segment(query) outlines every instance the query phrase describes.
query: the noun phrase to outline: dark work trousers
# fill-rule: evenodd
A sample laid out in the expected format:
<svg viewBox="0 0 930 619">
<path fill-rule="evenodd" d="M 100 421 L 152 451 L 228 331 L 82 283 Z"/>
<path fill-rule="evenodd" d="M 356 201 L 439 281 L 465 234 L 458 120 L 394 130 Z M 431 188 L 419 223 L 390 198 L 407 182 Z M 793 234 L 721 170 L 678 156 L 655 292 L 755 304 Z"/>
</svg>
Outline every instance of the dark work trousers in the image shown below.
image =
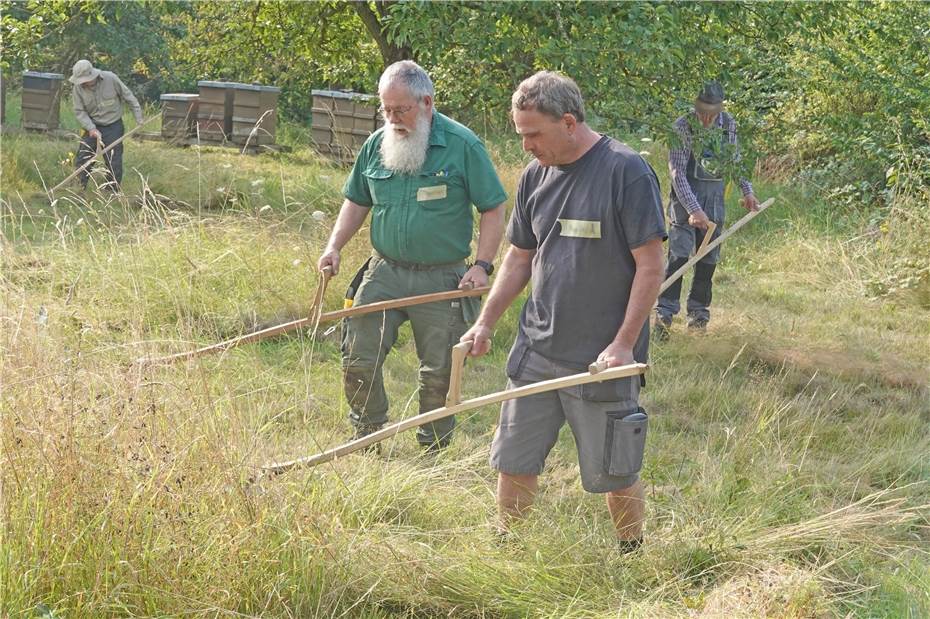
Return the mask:
<svg viewBox="0 0 930 619">
<path fill-rule="evenodd" d="M 688 213 L 673 190 L 669 210 L 671 224 L 669 232 L 669 253 L 666 277 L 670 276 L 683 266 L 703 241 L 706 231 L 688 225 Z M 687 180 L 704 212 L 710 220 L 717 224 L 712 240 L 721 234 L 724 222 L 724 184 L 722 179 L 716 178 L 705 170 L 701 164 L 696 162 L 692 154 L 687 170 Z M 690 322 L 705 323 L 710 319 L 710 306 L 712 298 L 712 279 L 720 254 L 719 245 L 696 264 L 692 284 L 687 303 L 687 314 Z M 657 304 L 657 314 L 660 319 L 667 322 L 680 311 L 681 277 L 660 295 Z"/>
<path fill-rule="evenodd" d="M 104 182 L 97 184 L 113 183 L 107 186 L 114 191 L 118 190 L 123 174 L 122 158 L 123 154 L 123 144 L 121 143 L 103 156 L 106 168 Z M 85 132 L 81 140 L 75 162 L 77 169 L 95 155 L 97 148 L 97 140 Z M 97 128 L 100 133 L 104 149 L 124 135 L 124 126 L 121 119 L 115 123 L 108 125 L 98 125 Z M 94 163 L 79 174 L 82 187 L 86 188 Z"/>
</svg>

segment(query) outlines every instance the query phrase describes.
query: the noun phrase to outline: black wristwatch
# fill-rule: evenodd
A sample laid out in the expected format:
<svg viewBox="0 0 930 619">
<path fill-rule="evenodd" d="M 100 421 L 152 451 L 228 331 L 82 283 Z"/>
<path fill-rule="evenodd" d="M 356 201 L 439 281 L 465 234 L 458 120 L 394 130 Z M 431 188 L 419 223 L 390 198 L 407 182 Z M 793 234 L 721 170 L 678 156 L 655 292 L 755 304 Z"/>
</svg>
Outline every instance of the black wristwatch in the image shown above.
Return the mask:
<svg viewBox="0 0 930 619">
<path fill-rule="evenodd" d="M 485 271 L 488 276 L 491 276 L 494 270 L 494 264 L 481 260 L 476 260 L 474 265 L 481 267 Z"/>
</svg>

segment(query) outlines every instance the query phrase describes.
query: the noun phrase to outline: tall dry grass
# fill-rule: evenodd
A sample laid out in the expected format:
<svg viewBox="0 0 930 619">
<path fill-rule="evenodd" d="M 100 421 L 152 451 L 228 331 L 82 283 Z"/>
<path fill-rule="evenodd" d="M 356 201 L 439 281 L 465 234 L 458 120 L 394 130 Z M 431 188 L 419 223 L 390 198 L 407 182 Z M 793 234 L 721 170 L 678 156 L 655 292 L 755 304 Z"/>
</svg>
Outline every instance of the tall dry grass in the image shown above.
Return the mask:
<svg viewBox="0 0 930 619">
<path fill-rule="evenodd" d="M 537 507 L 503 547 L 492 533 L 494 476 L 485 463 L 497 410 L 483 409 L 462 419 L 449 452 L 426 457 L 406 435 L 388 442 L 382 456 L 361 455 L 269 480 L 255 476 L 261 463 L 334 446 L 348 436 L 336 333 L 298 333 L 178 365 L 141 371 L 130 362 L 141 354 L 177 351 L 306 314 L 314 288 L 313 266 L 335 214 L 343 172 L 315 160 L 309 152 L 259 158 L 131 145 L 126 156 L 138 170 L 121 197 L 72 192 L 52 206 L 27 168 L 54 177 L 61 144 L 13 138 L 3 140 L 3 269 L 0 281 L 0 514 L 0 616 L 487 616 L 920 617 L 930 614 L 930 448 L 925 307 L 898 297 L 869 297 L 847 237 L 815 220 L 821 208 L 787 187 L 762 182 L 759 193 L 779 195 L 779 203 L 728 245 L 719 274 L 711 330 L 700 337 L 675 324 L 671 341 L 655 348 L 644 403 L 653 420 L 644 474 L 648 500 L 647 544 L 636 555 L 618 555 L 602 500 L 581 491 L 571 436 L 563 433 L 550 458 Z M 385 370 L 394 419 L 414 414 L 416 357 L 406 329 Z M 494 353 L 466 369 L 465 397 L 498 390 L 517 315 L 513 309 L 497 331 Z M 338 307 L 351 267 L 331 284 L 324 305 Z M 363 239 L 348 247 L 345 263 L 359 264 L 369 250 Z M 502 174 L 512 191 L 519 162 L 503 156 Z M 238 187 L 229 200 L 205 201 L 220 187 Z"/>
</svg>

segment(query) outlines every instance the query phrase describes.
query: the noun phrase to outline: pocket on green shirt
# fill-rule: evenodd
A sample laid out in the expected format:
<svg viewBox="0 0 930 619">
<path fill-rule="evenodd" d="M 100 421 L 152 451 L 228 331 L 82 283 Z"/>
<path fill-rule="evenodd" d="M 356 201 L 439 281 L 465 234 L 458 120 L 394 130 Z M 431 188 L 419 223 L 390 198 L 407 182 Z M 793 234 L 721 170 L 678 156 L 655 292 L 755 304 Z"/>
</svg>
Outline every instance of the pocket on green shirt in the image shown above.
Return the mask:
<svg viewBox="0 0 930 619">
<path fill-rule="evenodd" d="M 368 168 L 363 173 L 367 182 L 372 198 L 373 206 L 386 207 L 396 202 L 397 185 L 401 182 L 399 179 L 394 179 L 394 171 L 381 168 Z"/>
<path fill-rule="evenodd" d="M 453 176 L 424 175 L 417 177 L 412 198 L 420 208 L 428 210 L 443 210 L 466 199 L 461 178 Z"/>
</svg>

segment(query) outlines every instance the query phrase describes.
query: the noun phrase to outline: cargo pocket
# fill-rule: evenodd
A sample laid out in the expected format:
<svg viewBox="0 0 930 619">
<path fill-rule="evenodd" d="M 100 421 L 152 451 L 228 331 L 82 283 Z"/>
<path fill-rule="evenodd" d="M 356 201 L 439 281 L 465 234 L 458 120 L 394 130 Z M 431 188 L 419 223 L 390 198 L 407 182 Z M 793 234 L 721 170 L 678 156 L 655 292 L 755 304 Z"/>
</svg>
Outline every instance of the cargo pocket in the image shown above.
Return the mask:
<svg viewBox="0 0 930 619">
<path fill-rule="evenodd" d="M 604 454 L 604 469 L 607 474 L 613 476 L 629 477 L 639 473 L 642 466 L 647 431 L 648 417 L 641 407 L 631 411 L 617 411 L 607 412 L 607 423 Z"/>
</svg>

